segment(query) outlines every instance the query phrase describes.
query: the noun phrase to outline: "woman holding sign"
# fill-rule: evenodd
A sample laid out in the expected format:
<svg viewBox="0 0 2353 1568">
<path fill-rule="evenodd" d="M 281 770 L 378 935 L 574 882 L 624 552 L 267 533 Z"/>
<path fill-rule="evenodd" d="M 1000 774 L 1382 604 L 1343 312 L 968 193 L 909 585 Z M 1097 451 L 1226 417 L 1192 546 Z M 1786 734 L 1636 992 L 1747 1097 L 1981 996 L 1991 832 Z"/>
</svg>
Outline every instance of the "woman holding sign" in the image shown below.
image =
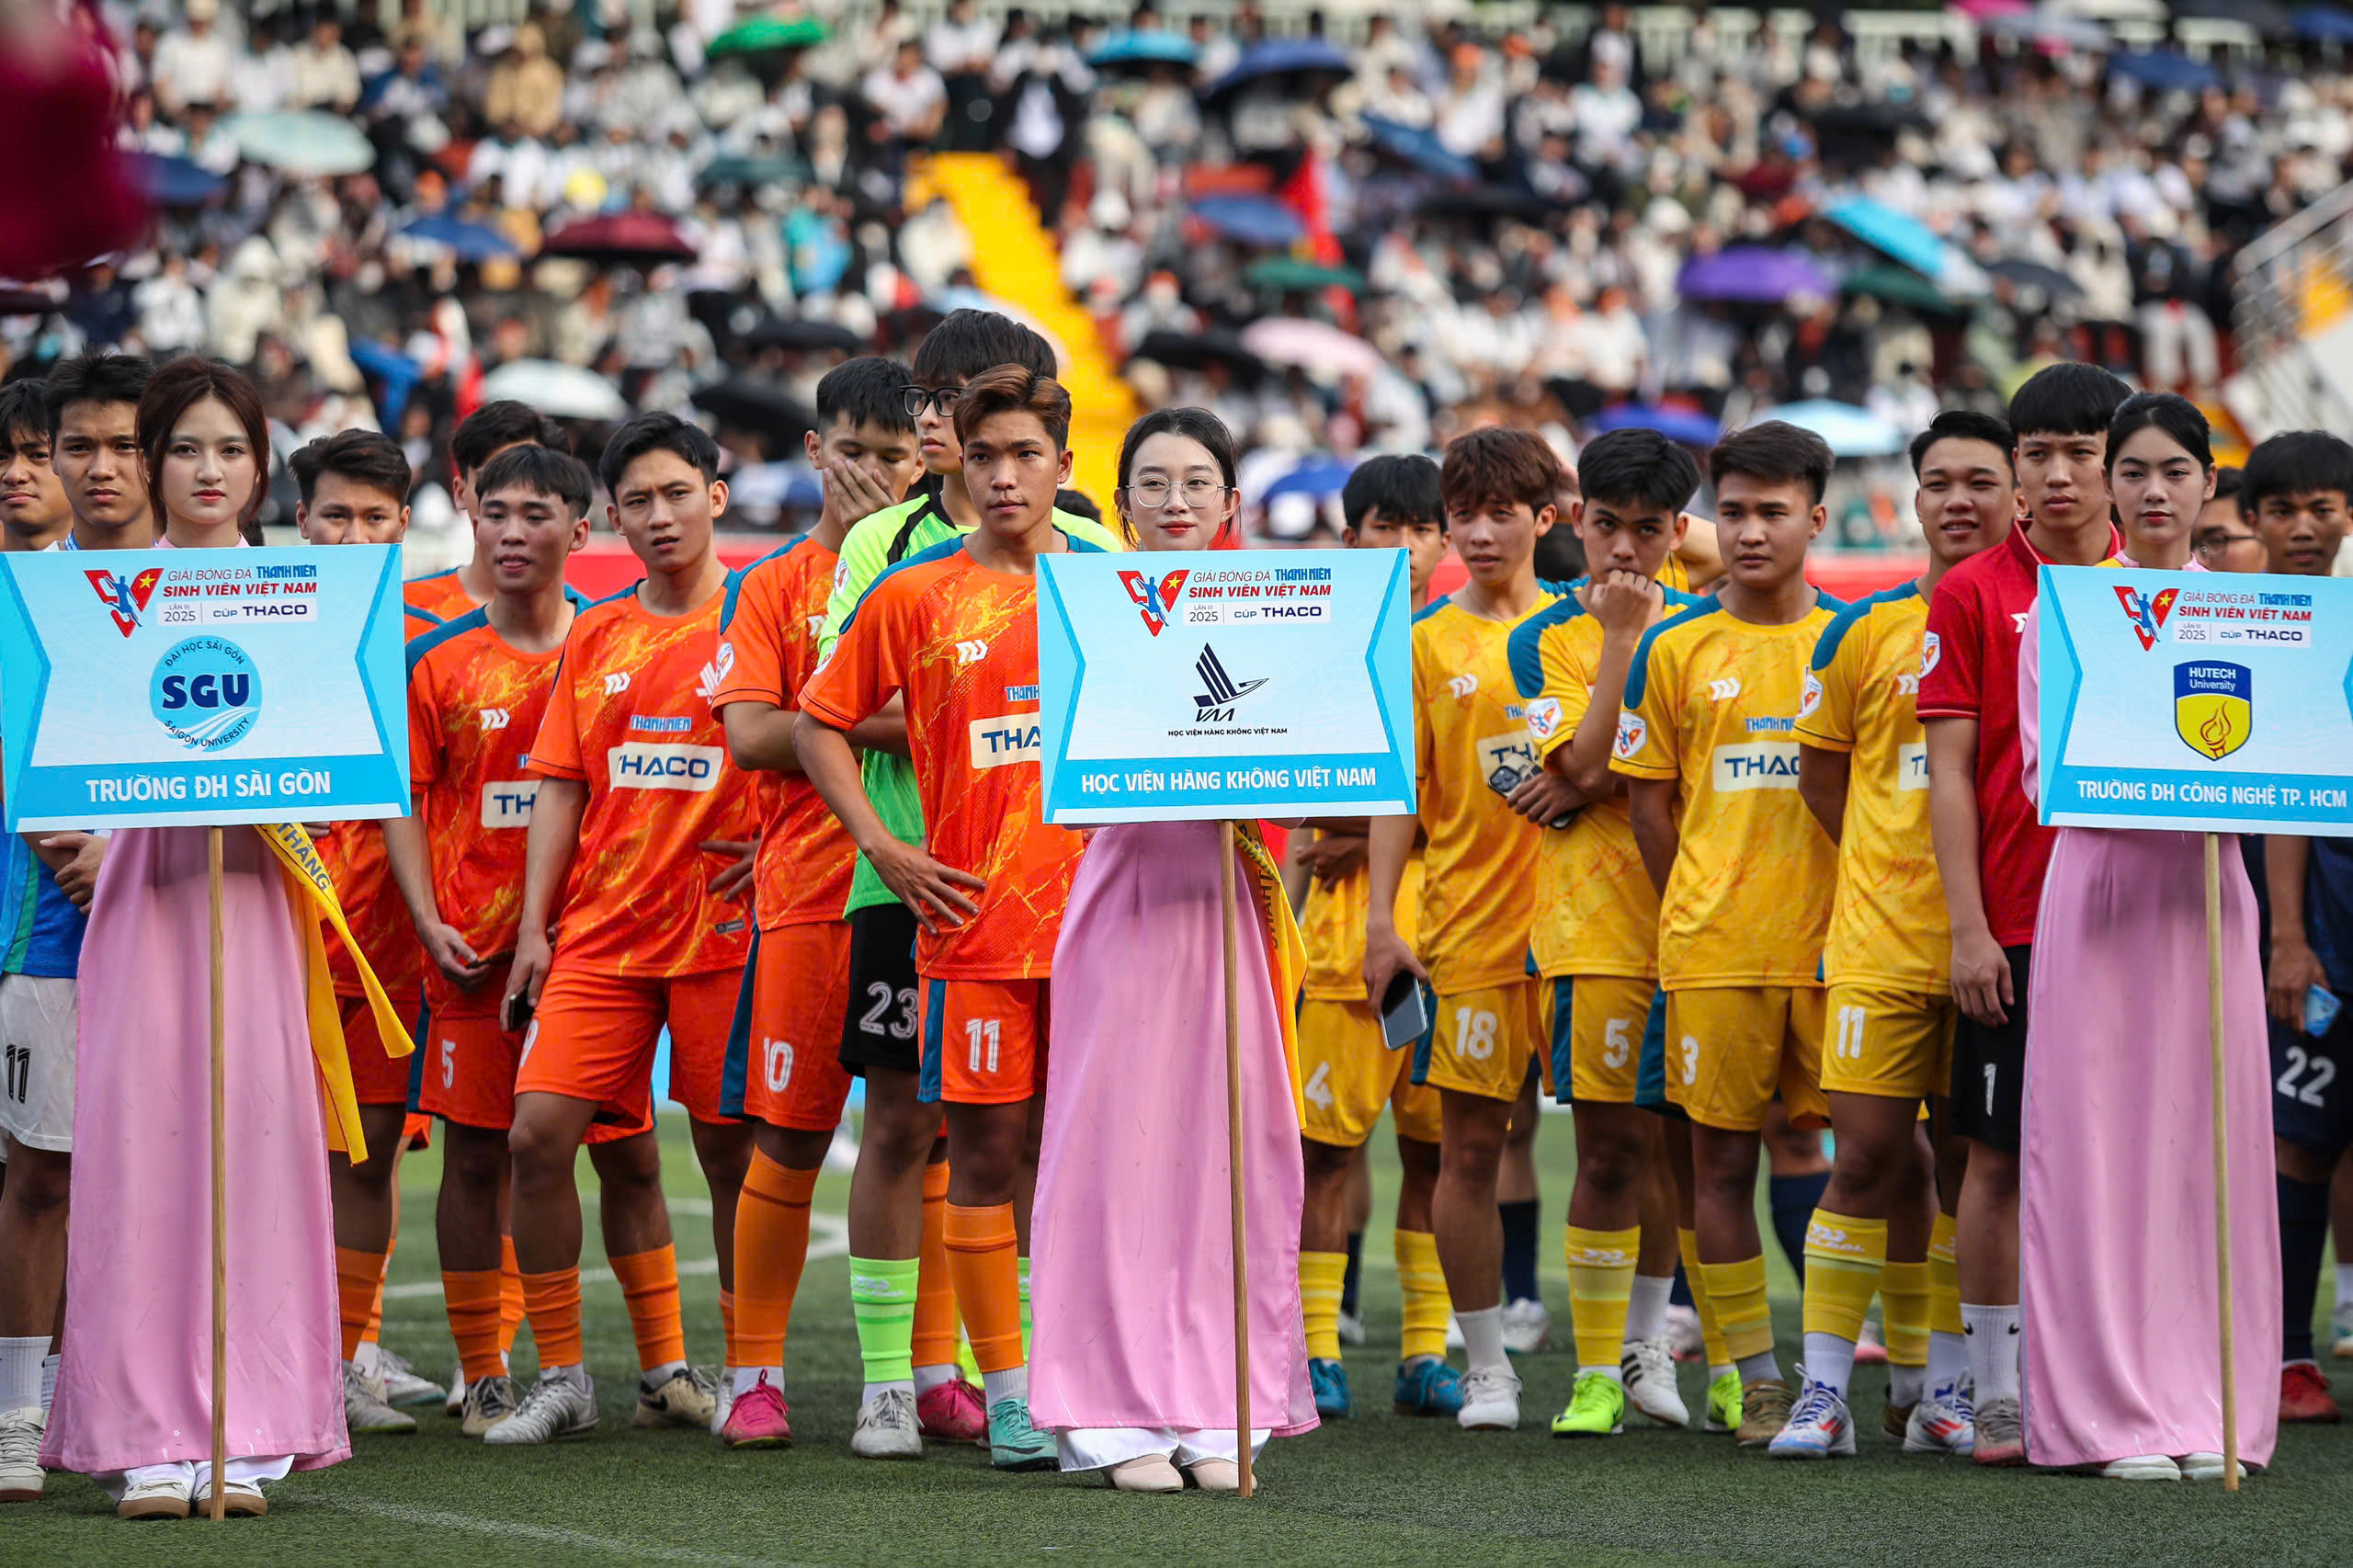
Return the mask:
<svg viewBox="0 0 2353 1568">
<path fill-rule="evenodd" d="M 2060 827 L 2040 909 L 2029 989 L 2020 1192 L 2021 1282 L 2028 1456 L 2036 1465 L 2084 1467 L 2123 1480 L 2221 1479 L 2224 1470 L 2217 1258 L 2204 849 L 2200 833 Z M 2246 1464 L 2268 1463 L 2276 1434 L 2275 1373 L 2280 1305 L 2268 1046 L 2254 896 L 2234 838 L 2221 846 L 2221 937 L 2231 1243 L 2227 1278 L 2234 1322 L 2239 1452 Z M 2145 574 L 2192 570 L 2190 529 L 2216 482 L 2205 418 L 2183 397 L 2143 392 L 2120 404 L 2109 431 L 2106 460 L 2127 552 L 2111 561 L 2126 616 L 2164 588 Z M 2040 799 L 2038 619 L 2030 612 L 2023 628 L 2019 674 L 2023 784 L 2030 799 Z"/>
<path fill-rule="evenodd" d="M 1054 1040 L 1033 1210 L 1031 1421 L 1057 1435 L 1063 1471 L 1102 1470 L 1123 1491 L 1233 1490 L 1240 1483 L 1228 1122 L 1221 1045 L 1225 1012 L 1220 824 L 1206 821 L 1112 824 L 1095 830 L 1075 876 L 1054 958 Z M 1239 846 L 1238 1039 L 1246 1202 L 1251 1445 L 1315 1426 L 1297 1281 L 1297 1247 L 1304 1183 L 1290 1019 L 1302 958 L 1276 868 L 1252 828 L 1242 828 Z M 1207 549 L 1233 527 L 1238 507 L 1233 439 L 1222 422 L 1199 408 L 1157 410 L 1130 429 L 1120 454 L 1118 512 L 1127 536 L 1146 551 Z"/>
<path fill-rule="evenodd" d="M 210 1506 L 216 1392 L 226 1418 L 224 1512 L 248 1517 L 266 1512 L 262 1483 L 347 1458 L 325 1148 L 344 1146 L 358 1126 L 334 1002 L 311 984 L 326 977 L 317 916 L 334 910 L 333 892 L 299 829 L 176 826 L 119 829 L 95 890 L 82 960 L 75 1113 L 78 1159 L 72 1178 L 66 1345 L 42 1461 L 97 1477 L 127 1518 L 183 1517 Z M 266 493 L 269 443 L 255 387 L 227 365 L 189 357 L 168 363 L 150 381 L 135 430 L 168 549 L 238 547 Z M 229 1227 L 225 1375 L 215 1377 L 210 1025 L 217 994 L 224 1010 L 228 1070 L 222 1123 Z M 406 1041 L 391 1017 L 385 1039 Z"/>
</svg>

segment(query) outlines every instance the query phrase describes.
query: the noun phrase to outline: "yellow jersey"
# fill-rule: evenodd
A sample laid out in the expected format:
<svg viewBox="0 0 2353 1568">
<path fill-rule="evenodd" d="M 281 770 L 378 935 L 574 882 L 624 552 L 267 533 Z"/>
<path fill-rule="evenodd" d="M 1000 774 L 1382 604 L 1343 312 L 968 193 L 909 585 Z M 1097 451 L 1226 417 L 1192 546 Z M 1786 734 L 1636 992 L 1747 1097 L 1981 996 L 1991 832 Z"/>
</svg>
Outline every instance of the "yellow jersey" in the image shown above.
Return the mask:
<svg viewBox="0 0 2353 1568">
<path fill-rule="evenodd" d="M 1657 970 L 1663 989 L 1820 986 L 1820 956 L 1836 884 L 1836 850 L 1798 794 L 1798 745 L 1794 731 L 1811 652 L 1841 605 L 1824 594 L 1809 614 L 1787 625 L 1755 625 L 1711 605 L 1663 622 L 1645 634 L 1631 666 L 1610 766 L 1631 778 L 1676 781 L 1680 846 L 1661 903 Z"/>
<path fill-rule="evenodd" d="M 1540 846 L 1530 951 L 1539 973 L 1546 978 L 1574 976 L 1654 979 L 1660 900 L 1643 866 L 1623 797 L 1592 802 L 1563 831 L 1543 833 Z M 1542 760 L 1570 742 L 1588 712 L 1603 637 L 1600 626 L 1572 596 L 1555 602 L 1515 629 L 1508 642 L 1512 672 Z M 1707 601 L 1668 587 L 1663 622 Z"/>
<path fill-rule="evenodd" d="M 1363 963 L 1370 904 L 1370 873 L 1361 867 L 1334 885 L 1312 882 L 1302 914 L 1301 926 L 1307 960 L 1302 994 L 1309 1000 L 1365 1002 Z M 1418 852 L 1408 860 L 1402 877 L 1393 912 L 1395 930 L 1410 946 L 1415 943 L 1424 881 L 1424 860 Z"/>
<path fill-rule="evenodd" d="M 1442 598 L 1417 614 L 1413 628 L 1415 743 L 1420 823 L 1427 837 L 1425 886 L 1415 949 L 1441 996 L 1506 984 L 1524 980 L 1536 893 L 1529 870 L 1547 829 L 1513 812 L 1491 780 L 1530 773 L 1539 766 L 1536 743 L 1511 676 L 1508 655 L 1509 634 L 1529 617 L 1508 623 L 1484 619 Z M 1561 596 L 1546 584 L 1528 615 L 1538 614 Z"/>
<path fill-rule="evenodd" d="M 1935 994 L 1949 993 L 1950 940 L 1948 916 L 1932 843 L 1924 726 L 1915 712 L 1928 604 L 1915 581 L 1862 599 L 1842 609 L 1822 634 L 1813 653 L 1795 730 L 1802 744 L 1851 755 L 1849 784 L 1842 824 L 1836 900 L 1824 949 L 1824 975 L 1828 983 L 1868 982 Z"/>
</svg>

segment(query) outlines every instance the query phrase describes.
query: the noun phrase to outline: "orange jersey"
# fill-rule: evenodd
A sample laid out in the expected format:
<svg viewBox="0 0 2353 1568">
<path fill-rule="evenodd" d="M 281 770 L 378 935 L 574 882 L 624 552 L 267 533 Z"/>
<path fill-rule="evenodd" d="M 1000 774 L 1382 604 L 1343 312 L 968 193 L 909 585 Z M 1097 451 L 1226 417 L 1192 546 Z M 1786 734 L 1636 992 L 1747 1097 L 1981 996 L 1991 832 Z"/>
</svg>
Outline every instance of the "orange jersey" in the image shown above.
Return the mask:
<svg viewBox="0 0 2353 1568">
<path fill-rule="evenodd" d="M 722 674 L 710 699 L 714 711 L 733 701 L 756 701 L 797 712 L 800 693 L 817 665 L 817 646 L 838 561 L 836 553 L 804 537 L 747 568 L 733 581 L 722 617 L 719 661 Z M 856 860 L 856 846 L 803 774 L 761 771 L 755 774 L 762 824 L 756 879 L 756 907 L 761 930 L 843 918 Z"/>
<path fill-rule="evenodd" d="M 830 658 L 801 695 L 804 710 L 830 727 L 850 729 L 904 691 L 912 757 L 932 858 L 985 880 L 977 915 L 957 928 L 919 936 L 916 969 L 928 979 L 1019 980 L 1046 977 L 1083 841 L 1078 833 L 1046 824 L 1042 810 L 1038 702 L 1039 672 L 1034 578 L 995 573 L 973 562 L 960 538 L 920 551 L 878 578 L 845 629 Z M 1073 539 L 1074 551 L 1095 548 Z"/>
<path fill-rule="evenodd" d="M 441 915 L 481 957 L 512 952 L 518 929 L 528 829 L 539 779 L 526 776 L 524 756 L 543 718 L 562 651 L 532 655 L 512 648 L 492 629 L 484 611 L 475 608 L 408 643 L 412 783 L 430 850 L 435 899 Z"/>
<path fill-rule="evenodd" d="M 404 598 L 413 610 L 420 610 L 437 621 L 452 621 L 479 608 L 462 586 L 459 568 L 450 569 L 407 581 L 404 584 Z M 415 632 L 412 616 L 412 636 Z"/>
<path fill-rule="evenodd" d="M 719 679 L 718 632 L 723 593 L 682 618 L 656 617 L 642 608 L 636 586 L 579 613 L 571 629 L 542 720 L 529 747 L 526 774 L 584 782 L 589 793 L 558 922 L 558 961 L 623 978 L 656 978 L 742 968 L 749 952 L 750 922 L 743 906 L 712 897 L 708 885 L 729 861 L 698 848 L 710 840 L 749 841 L 758 831 L 755 792 L 732 763 L 709 698 Z"/>
</svg>

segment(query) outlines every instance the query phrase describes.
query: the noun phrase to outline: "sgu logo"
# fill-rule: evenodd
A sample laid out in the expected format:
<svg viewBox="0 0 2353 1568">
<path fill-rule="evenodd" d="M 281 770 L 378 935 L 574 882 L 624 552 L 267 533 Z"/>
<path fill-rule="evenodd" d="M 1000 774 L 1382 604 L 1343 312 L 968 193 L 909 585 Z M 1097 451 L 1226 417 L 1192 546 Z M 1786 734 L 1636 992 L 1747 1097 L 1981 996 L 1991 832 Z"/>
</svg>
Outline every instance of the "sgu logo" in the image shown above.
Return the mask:
<svg viewBox="0 0 2353 1568">
<path fill-rule="evenodd" d="M 258 720 L 262 687 L 255 662 L 236 644 L 218 636 L 205 635 L 184 639 L 161 657 L 150 679 L 151 712 L 168 733 L 191 750 L 210 753 L 230 745 L 245 736 Z"/>
<path fill-rule="evenodd" d="M 101 603 L 106 606 L 120 635 L 128 638 L 140 623 L 140 614 L 143 611 L 162 574 L 159 568 L 149 567 L 133 578 L 126 579 L 121 574 L 101 570 L 85 570 L 85 574 Z"/>
<path fill-rule="evenodd" d="M 1205 645 L 1195 668 L 1206 688 L 1195 697 L 1197 708 L 1196 723 L 1231 720 L 1235 701 L 1266 686 L 1269 677 L 1262 677 L 1236 683 L 1211 648 Z"/>
<path fill-rule="evenodd" d="M 1122 570 L 1118 575 L 1131 600 L 1139 607 L 1142 619 L 1150 635 L 1156 637 L 1167 623 L 1169 609 L 1180 596 L 1190 571 L 1181 570 L 1168 573 L 1156 583 L 1136 571 Z"/>
<path fill-rule="evenodd" d="M 607 675 L 604 678 L 604 692 L 608 697 L 616 696 L 628 692 L 631 683 L 631 674 L 625 671 Z"/>
<path fill-rule="evenodd" d="M 2114 590 L 2143 651 L 2151 650 L 2178 595 L 2178 588 L 2165 588 L 2152 598 L 2129 585 L 2118 585 Z"/>
</svg>

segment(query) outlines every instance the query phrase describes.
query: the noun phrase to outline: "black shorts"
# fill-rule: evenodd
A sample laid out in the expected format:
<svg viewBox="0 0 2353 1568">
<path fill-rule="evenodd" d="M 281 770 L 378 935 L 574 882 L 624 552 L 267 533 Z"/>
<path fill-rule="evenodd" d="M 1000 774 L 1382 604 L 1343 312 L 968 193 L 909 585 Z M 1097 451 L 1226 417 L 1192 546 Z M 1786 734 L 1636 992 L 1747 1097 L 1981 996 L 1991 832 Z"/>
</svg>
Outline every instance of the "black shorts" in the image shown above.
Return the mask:
<svg viewBox="0 0 2353 1568">
<path fill-rule="evenodd" d="M 895 901 L 854 911 L 847 918 L 851 932 L 849 962 L 850 988 L 839 1059 L 844 1068 L 862 1078 L 871 1067 L 915 1074 L 922 1065 L 918 1025 L 918 982 L 915 965 L 915 945 L 919 927 L 913 911 Z"/>
<path fill-rule="evenodd" d="M 2019 1147 L 2025 1053 L 2028 1028 L 2027 1005 L 2031 949 L 2027 944 L 2004 949 L 2011 971 L 2013 999 L 2004 1024 L 1984 1026 L 1963 1015 L 1957 1023 L 1950 1086 L 1950 1127 L 1955 1133 L 1997 1148 L 2015 1151 Z"/>
<path fill-rule="evenodd" d="M 2277 1138 L 2331 1162 L 2353 1143 L 2353 1082 L 2345 1070 L 2353 1069 L 2353 1022 L 2343 1018 L 2325 1035 L 2316 1038 L 2272 1018 L 2268 1022 L 2273 1087 L 2274 1130 Z"/>
</svg>

